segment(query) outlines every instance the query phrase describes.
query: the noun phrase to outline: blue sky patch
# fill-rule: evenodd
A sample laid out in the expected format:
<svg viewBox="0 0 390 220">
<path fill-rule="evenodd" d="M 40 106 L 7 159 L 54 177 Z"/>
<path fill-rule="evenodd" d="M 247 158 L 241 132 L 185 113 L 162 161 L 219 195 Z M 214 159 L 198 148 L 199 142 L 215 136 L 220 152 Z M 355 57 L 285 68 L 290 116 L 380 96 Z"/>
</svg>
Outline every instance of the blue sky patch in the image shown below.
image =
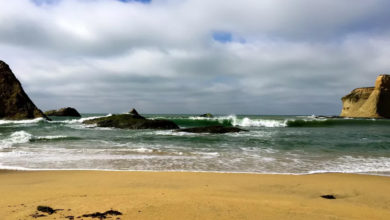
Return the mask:
<svg viewBox="0 0 390 220">
<path fill-rule="evenodd" d="M 147 4 L 145 3 L 149 3 L 153 0 L 117 0 L 125 3 L 132 2 L 139 2 Z"/>
<path fill-rule="evenodd" d="M 228 43 L 232 41 L 233 39 L 232 33 L 228 32 L 221 31 L 217 31 L 212 34 L 213 39 L 216 41 L 223 43 Z"/>
<path fill-rule="evenodd" d="M 60 1 L 61 0 L 32 0 L 32 3 L 33 1 L 36 5 L 49 4 L 54 4 Z"/>
<path fill-rule="evenodd" d="M 33 2 L 37 5 L 48 4 L 54 4 L 62 0 L 30 0 Z M 151 2 L 153 0 L 117 0 L 115 1 L 125 2 L 123 3 L 134 2 L 139 2 L 144 3 L 146 4 Z"/>
</svg>

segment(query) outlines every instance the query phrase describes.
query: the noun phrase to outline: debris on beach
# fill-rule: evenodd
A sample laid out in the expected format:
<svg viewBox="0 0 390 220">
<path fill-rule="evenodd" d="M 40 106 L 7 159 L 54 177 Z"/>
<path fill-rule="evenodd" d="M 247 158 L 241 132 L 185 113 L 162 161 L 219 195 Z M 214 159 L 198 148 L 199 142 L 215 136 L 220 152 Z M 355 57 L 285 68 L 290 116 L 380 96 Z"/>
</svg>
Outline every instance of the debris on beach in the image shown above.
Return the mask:
<svg viewBox="0 0 390 220">
<path fill-rule="evenodd" d="M 110 209 L 112 210 L 109 210 L 103 213 L 97 212 L 89 214 L 85 214 L 80 217 L 89 217 L 93 218 L 106 219 L 108 215 L 116 216 L 118 215 L 122 215 L 122 213 L 118 211 L 114 210 Z"/>
<path fill-rule="evenodd" d="M 321 195 L 322 198 L 327 199 L 335 199 L 337 198 L 333 195 L 329 194 L 330 195 Z"/>
<path fill-rule="evenodd" d="M 30 216 L 34 218 L 45 217 L 47 216 L 43 214 L 40 214 L 37 212 L 31 215 Z"/>
<path fill-rule="evenodd" d="M 48 206 L 38 206 L 37 209 L 38 211 L 46 213 L 50 215 L 56 212 L 58 210 L 55 210 L 52 208 Z"/>
</svg>

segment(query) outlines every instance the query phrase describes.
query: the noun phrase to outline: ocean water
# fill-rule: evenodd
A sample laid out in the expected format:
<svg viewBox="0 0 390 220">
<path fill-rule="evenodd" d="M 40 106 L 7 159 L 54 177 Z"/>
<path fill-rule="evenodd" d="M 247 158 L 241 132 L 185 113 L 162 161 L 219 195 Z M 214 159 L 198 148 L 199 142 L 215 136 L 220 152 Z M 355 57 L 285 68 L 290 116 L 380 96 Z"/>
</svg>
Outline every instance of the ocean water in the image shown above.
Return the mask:
<svg viewBox="0 0 390 220">
<path fill-rule="evenodd" d="M 159 171 L 198 171 L 303 174 L 329 172 L 358 173 L 367 173 L 377 175 L 390 175 L 390 120 L 380 119 L 341 119 L 319 118 L 311 116 L 220 116 L 210 119 L 187 115 L 145 115 L 146 117 L 172 120 L 182 127 L 188 127 L 212 125 L 229 125 L 238 126 L 250 131 L 230 134 L 194 134 L 162 130 L 127 130 L 83 125 L 82 120 L 104 116 L 104 114 L 84 114 L 81 119 L 58 117 L 53 117 L 53 122 L 40 119 L 17 121 L 0 120 L 0 169 L 33 170 L 61 169 L 84 170 L 136 170 Z"/>
</svg>

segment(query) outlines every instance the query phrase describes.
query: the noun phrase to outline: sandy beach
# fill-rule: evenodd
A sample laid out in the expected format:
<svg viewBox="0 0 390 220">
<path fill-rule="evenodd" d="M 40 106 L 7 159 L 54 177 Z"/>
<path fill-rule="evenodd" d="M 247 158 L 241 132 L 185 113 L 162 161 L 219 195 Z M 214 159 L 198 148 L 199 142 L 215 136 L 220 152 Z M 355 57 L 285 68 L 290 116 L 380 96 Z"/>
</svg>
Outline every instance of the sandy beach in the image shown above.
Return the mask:
<svg viewBox="0 0 390 220">
<path fill-rule="evenodd" d="M 107 219 L 388 219 L 390 215 L 390 177 L 347 174 L 280 175 L 209 173 L 171 172 L 126 172 L 104 171 L 0 171 L 0 219 L 93 219 L 81 216 L 98 212 L 103 213 L 110 210 L 120 211 L 123 215 L 107 215 Z M 37 211 L 37 206 L 48 206 L 58 211 L 50 215 L 44 212 Z M 337 199 L 325 199 L 320 197 L 327 194 L 334 195 Z M 46 215 L 41 217 L 32 217 L 36 215 Z"/>
</svg>

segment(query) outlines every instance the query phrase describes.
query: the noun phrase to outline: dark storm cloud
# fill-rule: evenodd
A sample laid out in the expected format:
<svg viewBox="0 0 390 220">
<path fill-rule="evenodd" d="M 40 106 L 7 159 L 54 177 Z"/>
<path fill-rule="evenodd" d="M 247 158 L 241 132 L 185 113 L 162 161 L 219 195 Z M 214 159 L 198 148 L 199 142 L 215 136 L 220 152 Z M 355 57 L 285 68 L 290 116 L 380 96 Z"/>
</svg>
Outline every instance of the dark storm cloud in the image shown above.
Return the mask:
<svg viewBox="0 0 390 220">
<path fill-rule="evenodd" d="M 43 109 L 49 109 L 72 105 L 84 112 L 123 112 L 132 107 L 140 108 L 142 112 L 175 113 L 198 113 L 202 112 L 262 114 L 337 114 L 341 106 L 340 98 L 355 87 L 373 85 L 376 75 L 389 71 L 390 31 L 388 22 L 390 2 L 382 0 L 331 1 L 327 0 L 314 1 L 306 0 L 287 1 L 275 0 L 216 1 L 194 0 L 160 0 L 144 2 L 134 1 L 99 0 L 35 1 L 21 0 L 8 2 L 0 8 L 0 59 L 8 62 L 35 102 Z"/>
</svg>

